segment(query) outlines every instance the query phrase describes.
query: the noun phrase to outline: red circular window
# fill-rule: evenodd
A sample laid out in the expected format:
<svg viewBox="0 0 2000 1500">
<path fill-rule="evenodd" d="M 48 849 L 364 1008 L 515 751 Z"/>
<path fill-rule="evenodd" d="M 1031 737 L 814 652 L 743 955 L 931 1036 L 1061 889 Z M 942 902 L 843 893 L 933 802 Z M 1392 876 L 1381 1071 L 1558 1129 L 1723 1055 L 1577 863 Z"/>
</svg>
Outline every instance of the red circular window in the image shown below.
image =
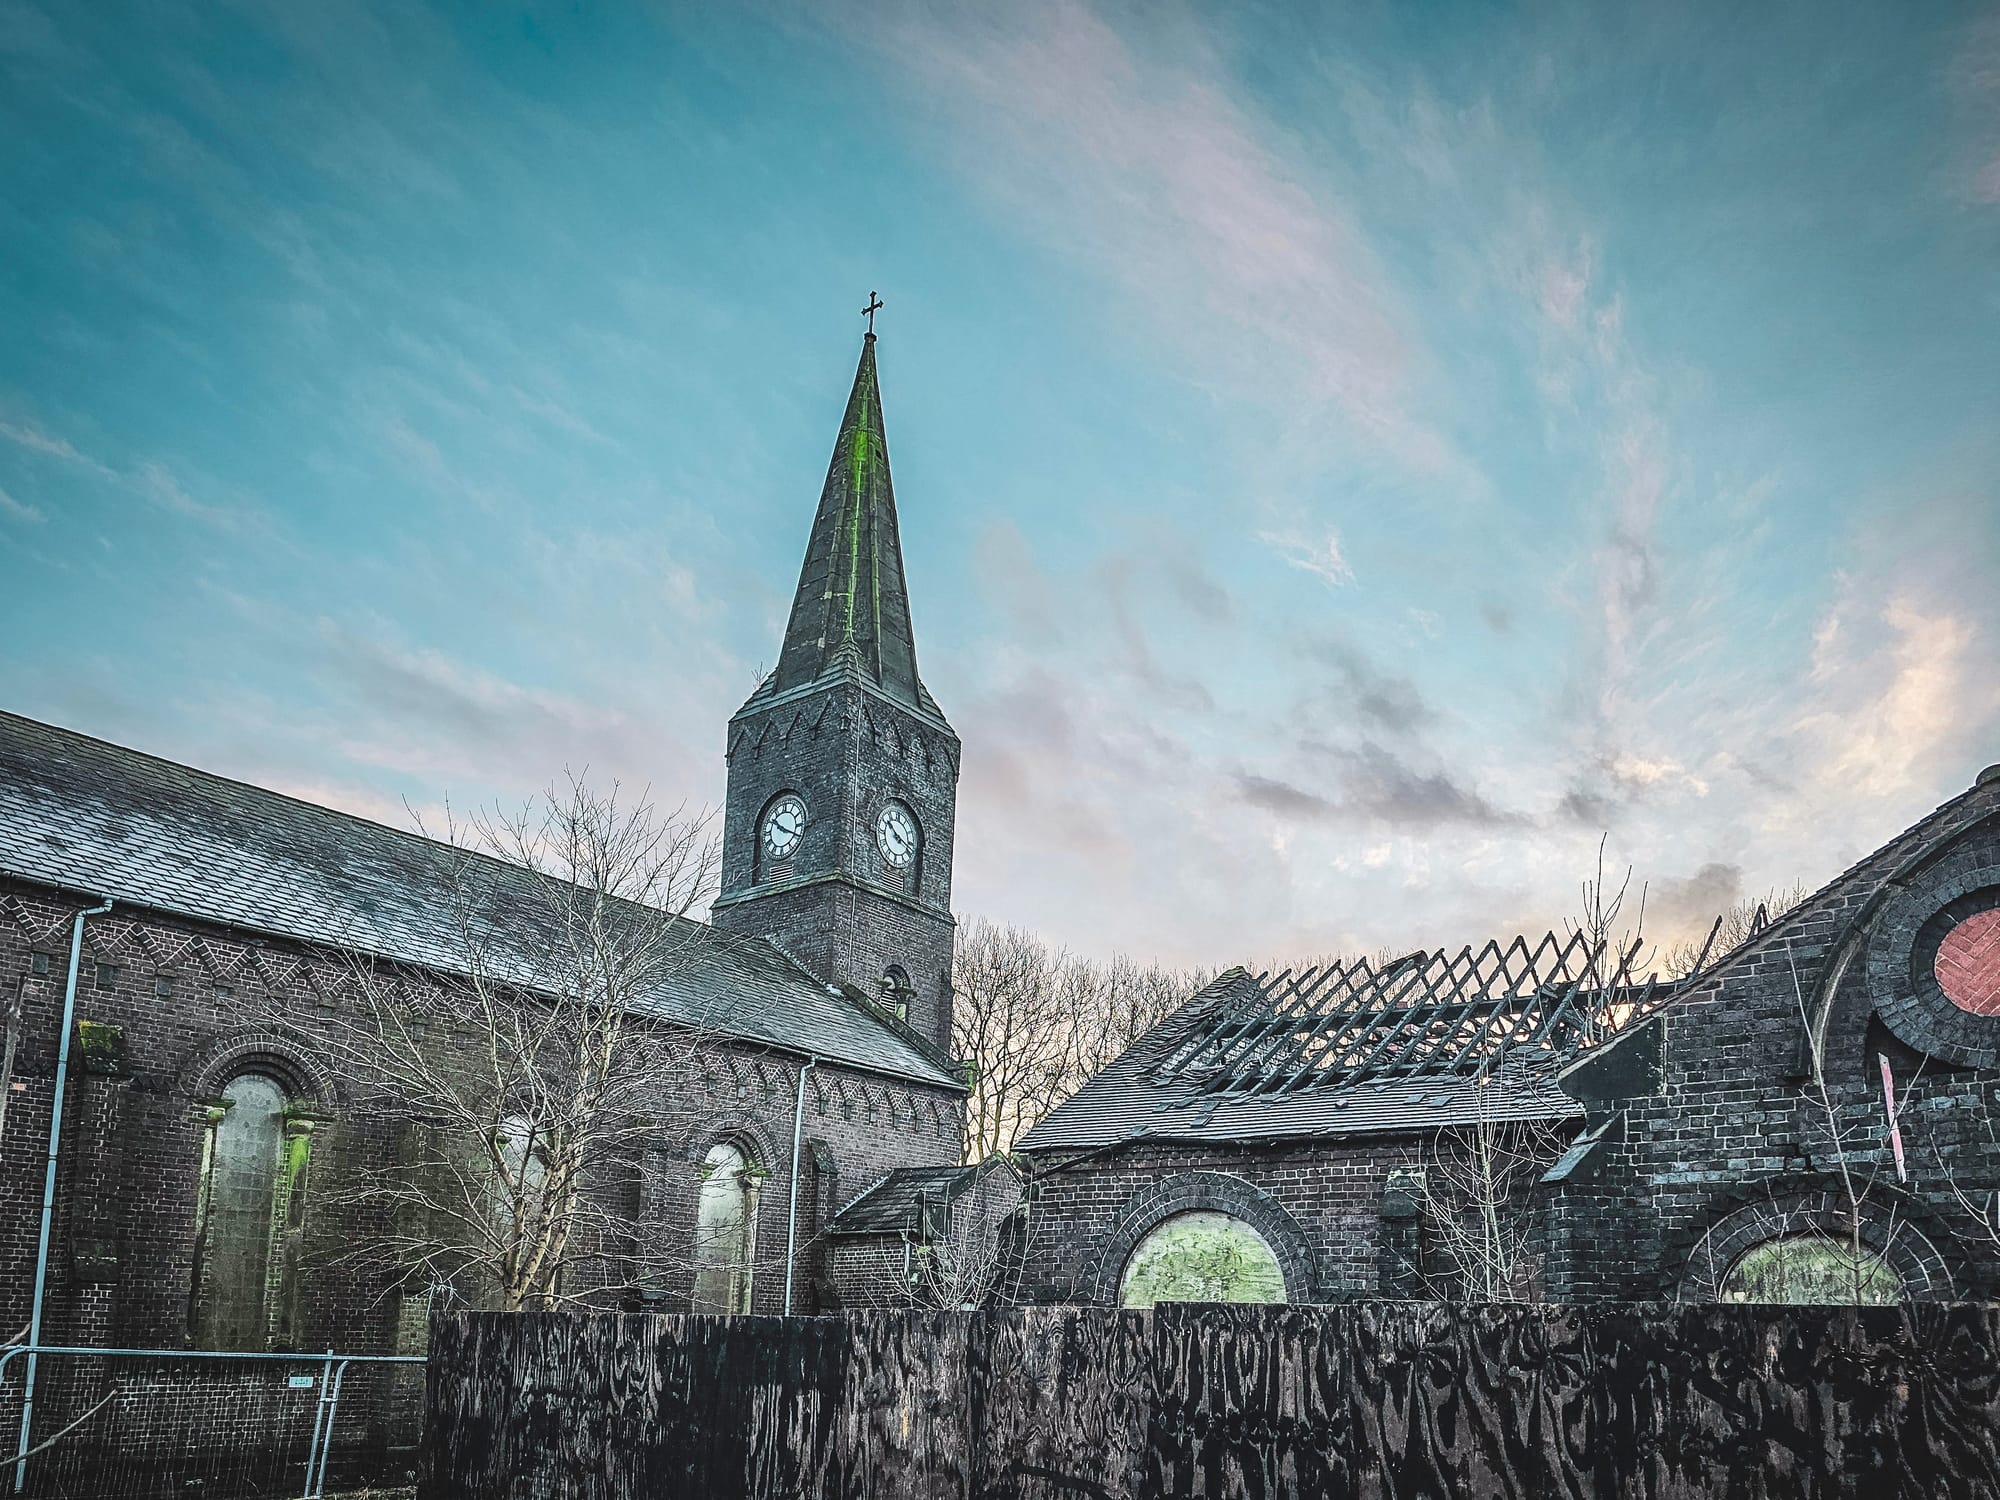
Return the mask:
<svg viewBox="0 0 2000 1500">
<path fill-rule="evenodd" d="M 1978 913 L 1956 924 L 1945 936 L 1936 953 L 1933 972 L 1945 996 L 1960 1009 L 1979 1016 L 2000 1016 L 2000 908 Z"/>
</svg>

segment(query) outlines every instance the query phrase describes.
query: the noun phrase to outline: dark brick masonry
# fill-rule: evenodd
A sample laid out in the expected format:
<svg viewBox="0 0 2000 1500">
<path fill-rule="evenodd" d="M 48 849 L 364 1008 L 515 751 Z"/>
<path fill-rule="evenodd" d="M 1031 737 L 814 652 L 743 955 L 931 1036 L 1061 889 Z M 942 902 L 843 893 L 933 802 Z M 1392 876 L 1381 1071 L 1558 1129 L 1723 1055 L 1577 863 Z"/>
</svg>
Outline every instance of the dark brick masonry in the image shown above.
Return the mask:
<svg viewBox="0 0 2000 1500">
<path fill-rule="evenodd" d="M 951 878 L 960 742 L 918 674 L 871 333 L 864 348 L 817 510 L 779 662 L 730 722 L 721 895 L 714 905 L 718 927 L 768 937 L 819 973 L 895 1010 L 943 1057 L 950 1044 Z M 792 845 L 772 845 L 761 834 L 779 803 L 789 802 L 802 822 Z M 898 863 L 881 834 L 884 816 L 906 816 L 915 844 L 907 863 Z"/>
<path fill-rule="evenodd" d="M 432 1289 L 377 1281 L 337 1254 L 382 1227 L 328 1207 L 340 1185 L 394 1165 L 406 1148 L 393 1127 L 353 1108 L 310 1045 L 355 953 L 435 972 L 462 958 L 435 918 L 435 859 L 420 838 L 0 712 L 0 996 L 18 1004 L 0 1159 L 0 1329 L 27 1324 L 64 979 L 76 914 L 109 896 L 115 908 L 86 924 L 42 1341 L 175 1350 L 226 1339 L 239 1348 L 373 1352 L 422 1349 Z M 791 1185 L 799 1186 L 794 1306 L 804 1312 L 894 1298 L 897 1236 L 843 1235 L 836 1258 L 823 1232 L 841 1206 L 898 1169 L 955 1165 L 963 1140 L 963 1089 L 949 1056 L 952 853 L 959 742 L 917 675 L 871 339 L 863 354 L 813 530 L 779 666 L 729 726 L 720 931 L 689 924 L 690 962 L 660 993 L 644 996 L 645 1024 L 696 1025 L 713 1038 L 700 1084 L 662 1079 L 658 1134 L 636 1183 L 600 1185 L 662 1269 L 638 1289 L 603 1293 L 606 1304 L 660 1312 L 692 1302 L 695 1220 L 705 1156 L 725 1140 L 743 1155 L 754 1218 L 747 1308 L 773 1314 L 784 1307 Z M 106 1456 L 160 1449 L 167 1427 L 258 1463 L 298 1466 L 287 1424 L 310 1400 L 230 1375 L 228 1370 L 128 1371 L 121 1434 L 101 1432 Z M 415 1415 L 407 1378 L 356 1378 L 342 1429 L 366 1428 L 379 1455 Z M 47 1362 L 38 1434 L 96 1398 L 105 1371 Z M 763 811 L 787 791 L 804 801 L 803 836 L 782 861 L 759 858 Z M 803 1149 L 793 1162 L 793 1127 L 803 1084 Z"/>
<path fill-rule="evenodd" d="M 1920 1300 L 1986 1296 L 2000 1289 L 2000 1243 L 1974 1210 L 2000 1188 L 2000 1018 L 1955 1005 L 1936 980 L 1936 956 L 1949 933 L 2000 906 L 2000 773 L 1986 772 L 1977 784 L 1767 927 L 1643 1024 L 1572 1063 L 1560 1082 L 1582 1117 L 1550 1122 L 1573 1143 L 1515 1211 L 1531 1223 L 1540 1294 L 1555 1300 L 1712 1298 L 1729 1267 L 1750 1247 L 1782 1234 L 1847 1233 L 1858 1218 L 1860 1237 Z M 1409 1294 L 1426 1235 L 1410 1178 L 1437 1132 L 1382 1130 L 1377 1120 L 1366 1135 L 1327 1129 L 1306 1139 L 1215 1141 L 1190 1128 L 1082 1149 L 1033 1149 L 1019 1284 L 1028 1301 L 1113 1301 L 1124 1259 L 1150 1226 L 1190 1207 L 1218 1207 L 1251 1221 L 1278 1255 L 1292 1300 Z M 1907 1180 L 1898 1181 L 1882 1072 L 1885 1057 L 1893 1080 Z M 1824 1089 L 1814 1080 L 1814 1050 L 1823 1057 Z"/>
<path fill-rule="evenodd" d="M 421 1334 L 421 1307 L 410 1317 L 404 1301 L 328 1262 L 332 1251 L 368 1226 L 335 1221 L 311 1204 L 343 1179 L 393 1161 L 396 1141 L 346 1109 L 338 1087 L 298 1045 L 244 1022 L 241 998 L 225 1006 L 214 996 L 218 986 L 270 983 L 254 1004 L 308 1031 L 326 993 L 308 949 L 122 908 L 88 922 L 78 1016 L 119 1045 L 73 1052 L 44 1341 L 154 1348 L 189 1346 L 196 1206 L 206 1112 L 229 1077 L 250 1070 L 274 1077 L 319 1120 L 312 1133 L 297 1324 L 272 1327 L 269 1347 L 384 1351 Z M 0 1152 L 0 1323 L 25 1325 L 39 1217 L 41 1174 L 70 924 L 83 902 L 12 883 L 0 884 L 0 994 L 21 994 L 22 1026 Z M 666 1111 L 689 1127 L 658 1144 L 661 1189 L 641 1210 L 636 1228 L 645 1236 L 691 1237 L 697 1162 L 714 1139 L 735 1138 L 770 1175 L 758 1219 L 753 1309 L 776 1312 L 781 1304 L 793 1113 L 800 1060 L 770 1048 L 721 1044 L 704 1108 Z M 801 1224 L 803 1287 L 809 1291 L 818 1229 L 842 1203 L 889 1169 L 957 1160 L 961 1129 L 960 1095 L 911 1081 L 822 1063 L 807 1080 Z M 685 1306 L 687 1286 L 670 1284 L 646 1305 Z"/>
</svg>

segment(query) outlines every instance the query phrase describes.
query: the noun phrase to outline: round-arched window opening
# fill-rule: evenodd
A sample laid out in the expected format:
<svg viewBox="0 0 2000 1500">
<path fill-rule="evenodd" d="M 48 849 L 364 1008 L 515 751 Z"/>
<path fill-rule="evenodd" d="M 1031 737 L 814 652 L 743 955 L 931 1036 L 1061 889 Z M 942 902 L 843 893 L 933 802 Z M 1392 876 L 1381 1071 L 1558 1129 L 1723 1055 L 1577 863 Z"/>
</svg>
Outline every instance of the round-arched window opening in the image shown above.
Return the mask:
<svg viewBox="0 0 2000 1500">
<path fill-rule="evenodd" d="M 1942 992 L 1958 1009 L 1979 1016 L 2000 1016 L 2000 907 L 1977 912 L 1952 926 L 1940 942 L 1933 961 L 1933 973 Z"/>
<path fill-rule="evenodd" d="M 1819 1305 L 1894 1305 L 1904 1300 L 1905 1290 L 1901 1277 L 1878 1255 L 1864 1248 L 1859 1250 L 1827 1234 L 1781 1236 L 1752 1247 L 1730 1268 L 1717 1289 L 1718 1302 Z"/>
<path fill-rule="evenodd" d="M 880 985 L 884 1003 L 899 1020 L 908 1021 L 910 1002 L 915 992 L 906 971 L 899 965 L 891 964 L 885 969 Z"/>
<path fill-rule="evenodd" d="M 1149 1309 L 1161 1301 L 1252 1303 L 1284 1303 L 1288 1297 L 1282 1271 L 1270 1246 L 1250 1224 L 1225 1213 L 1198 1209 L 1169 1217 L 1154 1227 L 1135 1247 L 1120 1275 L 1119 1304 L 1127 1309 Z"/>
<path fill-rule="evenodd" d="M 741 1146 L 725 1140 L 710 1147 L 701 1163 L 694 1251 L 695 1272 L 692 1307 L 696 1313 L 741 1314 L 750 1311 L 757 1228 L 758 1171 Z"/>
</svg>

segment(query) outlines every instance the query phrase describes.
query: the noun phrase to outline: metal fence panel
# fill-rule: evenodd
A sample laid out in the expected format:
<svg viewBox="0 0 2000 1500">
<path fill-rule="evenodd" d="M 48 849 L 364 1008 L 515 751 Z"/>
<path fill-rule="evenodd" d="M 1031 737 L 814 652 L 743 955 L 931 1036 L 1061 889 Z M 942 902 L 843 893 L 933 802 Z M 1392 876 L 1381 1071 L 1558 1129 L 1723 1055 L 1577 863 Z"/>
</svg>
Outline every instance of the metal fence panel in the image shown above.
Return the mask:
<svg viewBox="0 0 2000 1500">
<path fill-rule="evenodd" d="M 106 1350 L 70 1347 L 31 1350 L 18 1346 L 0 1353 L 0 1412 L 9 1434 L 20 1433 L 29 1353 L 36 1361 L 31 1419 L 0 1484 L 0 1495 L 144 1500 L 196 1496 L 204 1500 L 290 1500 L 358 1490 L 389 1490 L 413 1484 L 423 1400 L 422 1358 L 329 1354 L 245 1354 L 210 1351 Z"/>
</svg>

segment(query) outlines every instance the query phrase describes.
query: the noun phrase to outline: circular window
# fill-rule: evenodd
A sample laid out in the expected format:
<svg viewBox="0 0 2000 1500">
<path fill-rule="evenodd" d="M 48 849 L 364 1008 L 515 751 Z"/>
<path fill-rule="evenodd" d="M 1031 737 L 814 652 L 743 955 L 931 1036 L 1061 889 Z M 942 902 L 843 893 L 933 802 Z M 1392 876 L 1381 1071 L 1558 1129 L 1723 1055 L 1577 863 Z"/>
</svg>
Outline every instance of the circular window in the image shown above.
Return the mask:
<svg viewBox="0 0 2000 1500">
<path fill-rule="evenodd" d="M 1149 1309 L 1160 1301 L 1279 1303 L 1287 1301 L 1283 1275 L 1270 1245 L 1246 1222 L 1219 1211 L 1197 1210 L 1172 1216 L 1153 1227 L 1134 1249 L 1121 1275 L 1119 1301 L 1127 1309 Z"/>
<path fill-rule="evenodd" d="M 1953 851 L 1953 856 L 1905 878 L 1900 888 L 1892 888 L 1870 922 L 1866 964 L 1870 996 L 1885 1027 L 1902 1042 L 1947 1064 L 1979 1068 L 2000 1067 L 2000 856 Z"/>
<path fill-rule="evenodd" d="M 1859 1250 L 1825 1234 L 1801 1234 L 1769 1240 L 1750 1249 L 1731 1268 L 1717 1288 L 1717 1301 L 1736 1303 L 1835 1305 L 1892 1305 L 1904 1300 L 1903 1281 L 1884 1259 L 1864 1247 Z"/>
<path fill-rule="evenodd" d="M 2000 1016 L 2000 909 L 1990 909 L 1976 913 L 1957 923 L 1945 934 L 1933 958 L 1933 973 L 1942 992 L 1957 1008 L 1977 1016 Z"/>
</svg>

